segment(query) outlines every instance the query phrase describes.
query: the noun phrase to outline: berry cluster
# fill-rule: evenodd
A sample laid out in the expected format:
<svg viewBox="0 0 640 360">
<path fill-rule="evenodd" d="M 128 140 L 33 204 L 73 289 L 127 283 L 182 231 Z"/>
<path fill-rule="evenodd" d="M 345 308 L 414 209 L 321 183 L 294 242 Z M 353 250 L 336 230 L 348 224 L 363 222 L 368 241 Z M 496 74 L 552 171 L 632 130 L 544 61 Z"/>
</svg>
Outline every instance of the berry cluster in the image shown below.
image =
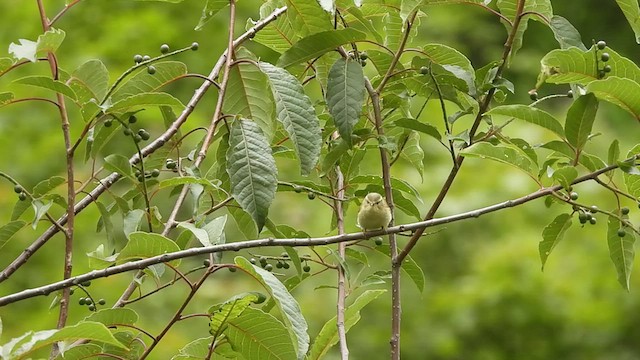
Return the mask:
<svg viewBox="0 0 640 360">
<path fill-rule="evenodd" d="M 251 258 L 250 261 L 253 265 L 257 265 L 259 263 L 262 268 L 268 271 L 273 271 L 273 265 L 268 260 L 276 260 L 276 265 L 274 266 L 278 269 L 289 269 L 290 265 L 289 263 L 291 260 L 289 256 L 286 252 L 282 252 L 279 257 L 269 257 L 261 256 L 257 259 L 255 258 Z M 308 264 L 308 257 L 302 257 L 300 261 L 305 264 L 303 265 L 302 270 L 307 273 L 311 271 L 311 268 Z M 229 270 L 233 269 L 236 270 L 232 266 Z"/>
<path fill-rule="evenodd" d="M 601 79 L 605 77 L 607 73 L 609 73 L 612 71 L 612 67 L 606 63 L 610 60 L 610 54 L 607 52 L 602 52 L 606 47 L 607 45 L 605 41 L 600 40 L 596 44 L 596 62 L 598 69 L 598 78 Z M 600 60 L 604 65 L 601 69 L 599 64 Z M 600 52 L 599 57 L 597 56 Z"/>
<path fill-rule="evenodd" d="M 27 195 L 23 187 L 19 185 L 15 185 L 14 188 L 14 192 L 18 194 L 18 197 L 20 201 L 23 201 L 27 199 Z"/>
</svg>

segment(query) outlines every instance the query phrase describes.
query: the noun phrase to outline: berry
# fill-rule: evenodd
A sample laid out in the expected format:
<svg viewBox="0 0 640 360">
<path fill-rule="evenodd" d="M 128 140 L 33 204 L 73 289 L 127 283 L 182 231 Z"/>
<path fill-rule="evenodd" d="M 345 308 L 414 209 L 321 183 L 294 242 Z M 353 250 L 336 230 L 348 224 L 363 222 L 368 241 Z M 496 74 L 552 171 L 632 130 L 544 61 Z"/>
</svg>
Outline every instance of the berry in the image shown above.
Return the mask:
<svg viewBox="0 0 640 360">
<path fill-rule="evenodd" d="M 601 40 L 602 41 L 598 41 L 596 45 L 599 50 L 602 50 L 607 46 L 606 42 Z"/>
<path fill-rule="evenodd" d="M 316 194 L 312 192 L 308 192 L 308 199 L 311 200 L 315 199 L 316 198 Z"/>
<path fill-rule="evenodd" d="M 104 305 L 106 304 L 106 300 L 102 298 L 98 300 L 98 304 L 100 305 Z"/>
<path fill-rule="evenodd" d="M 89 287 L 91 285 L 91 281 L 86 281 L 80 284 L 84 287 Z"/>
<path fill-rule="evenodd" d="M 27 195 L 23 192 L 21 192 L 18 196 L 19 200 L 22 201 L 26 200 L 27 199 Z"/>
<path fill-rule="evenodd" d="M 209 259 L 205 259 L 204 261 L 203 259 L 203 265 L 207 267 L 210 266 L 211 263 Z"/>
<path fill-rule="evenodd" d="M 228 270 L 231 272 L 236 272 L 237 270 L 237 268 L 232 266 L 233 267 L 228 267 Z"/>
<path fill-rule="evenodd" d="M 309 265 L 305 265 L 303 268 L 303 271 L 307 273 L 310 272 L 311 268 Z"/>
<path fill-rule="evenodd" d="M 170 159 L 167 159 L 166 164 L 167 169 L 175 169 L 177 167 L 177 163 L 174 161 Z"/>
<path fill-rule="evenodd" d="M 624 237 L 626 235 L 626 231 L 624 229 L 620 228 L 621 229 L 618 229 L 617 233 L 618 237 Z"/>
<path fill-rule="evenodd" d="M 156 68 L 153 66 L 149 66 L 147 69 L 148 74 L 153 75 L 156 73 Z"/>
<path fill-rule="evenodd" d="M 580 212 L 579 215 L 579 220 L 581 224 L 582 224 L 586 223 L 587 219 L 588 221 L 586 213 L 582 212 Z"/>
<path fill-rule="evenodd" d="M 290 265 L 289 264 L 285 262 L 284 264 L 283 262 L 283 268 L 285 269 L 289 269 Z"/>
<path fill-rule="evenodd" d="M 14 192 L 18 194 L 22 193 L 24 191 L 23 187 L 19 185 L 15 185 L 14 188 Z"/>
<path fill-rule="evenodd" d="M 606 73 L 605 74 L 604 70 L 600 70 L 598 73 L 598 76 L 600 79 L 605 77 Z"/>
<path fill-rule="evenodd" d="M 255 258 L 251 258 L 250 261 L 251 264 L 256 265 L 257 262 Z"/>
<path fill-rule="evenodd" d="M 104 126 L 107 127 L 111 127 L 112 125 L 112 120 L 110 119 L 104 121 Z"/>
<path fill-rule="evenodd" d="M 88 308 L 90 311 L 95 311 L 96 308 L 95 305 L 91 304 L 93 305 L 89 305 Z"/>
<path fill-rule="evenodd" d="M 573 98 L 573 91 L 571 90 L 570 89 L 567 93 L 567 97 L 569 98 Z"/>
<path fill-rule="evenodd" d="M 126 136 L 130 136 L 132 133 L 131 129 L 127 128 L 126 127 L 123 131 L 124 135 Z"/>
<path fill-rule="evenodd" d="M 277 262 L 276 264 L 276 268 L 280 269 L 281 267 L 282 269 L 283 265 L 281 262 Z"/>
<path fill-rule="evenodd" d="M 273 270 L 273 266 L 270 264 L 266 264 L 264 267 L 264 269 L 268 271 L 272 271 Z"/>
<path fill-rule="evenodd" d="M 92 305 L 93 303 L 92 299 L 88 297 L 86 298 L 85 299 L 85 304 L 88 305 Z"/>
<path fill-rule="evenodd" d="M 630 211 L 631 210 L 627 207 L 622 207 L 621 210 L 621 214 L 624 215 L 628 215 Z"/>
<path fill-rule="evenodd" d="M 263 266 L 265 266 L 267 264 L 267 260 L 266 258 L 261 256 L 259 259 L 260 264 Z"/>
<path fill-rule="evenodd" d="M 598 211 L 598 207 L 596 205 L 592 205 L 590 208 L 590 210 L 592 213 L 596 213 Z"/>
<path fill-rule="evenodd" d="M 529 91 L 529 96 L 532 101 L 534 101 L 538 100 L 538 95 L 537 91 L 531 91 L 530 93 Z"/>
<path fill-rule="evenodd" d="M 198 50 L 199 46 L 200 45 L 196 42 L 193 42 L 191 45 L 191 50 L 196 51 Z"/>
<path fill-rule="evenodd" d="M 143 59 L 142 55 L 136 54 L 133 59 L 135 60 L 133 61 L 137 64 L 143 61 Z"/>
<path fill-rule="evenodd" d="M 164 54 L 168 53 L 170 49 L 169 46 L 170 45 L 164 44 L 162 46 L 161 44 L 160 51 L 163 55 Z"/>
<path fill-rule="evenodd" d="M 364 51 L 360 53 L 360 59 L 364 60 L 368 59 L 368 55 L 367 52 Z"/>
<path fill-rule="evenodd" d="M 279 255 L 284 258 L 288 258 L 289 256 L 287 252 L 283 252 Z"/>
<path fill-rule="evenodd" d="M 76 290 L 72 289 L 70 291 L 70 295 L 73 295 L 75 291 Z"/>
<path fill-rule="evenodd" d="M 80 305 L 84 305 L 86 304 L 85 299 L 86 298 L 82 297 L 78 299 L 78 304 Z"/>
<path fill-rule="evenodd" d="M 595 225 L 597 221 L 596 218 L 592 218 L 589 220 L 590 224 Z"/>
<path fill-rule="evenodd" d="M 140 135 L 136 134 L 133 137 L 133 138 L 136 143 L 140 143 L 138 142 L 142 141 L 142 137 Z"/>
<path fill-rule="evenodd" d="M 145 62 L 150 60 L 151 58 L 150 56 L 146 55 L 144 55 L 142 59 L 142 61 L 143 61 Z"/>
<path fill-rule="evenodd" d="M 610 58 L 610 54 L 605 52 L 601 54 L 601 59 L 603 62 L 607 62 Z"/>
<path fill-rule="evenodd" d="M 160 174 L 160 170 L 158 169 L 153 169 L 151 172 L 151 177 L 155 177 L 154 178 L 159 176 Z"/>
<path fill-rule="evenodd" d="M 577 192 L 571 192 L 570 195 L 570 199 L 573 200 L 577 200 L 579 196 Z"/>
<path fill-rule="evenodd" d="M 425 66 L 422 66 L 420 69 L 420 73 L 423 75 L 427 75 L 429 72 L 429 68 Z"/>
<path fill-rule="evenodd" d="M 132 124 L 137 122 L 137 117 L 135 115 L 130 115 L 132 116 L 129 116 L 128 121 L 131 125 Z"/>
<path fill-rule="evenodd" d="M 610 65 L 606 65 L 603 67 L 603 71 L 606 73 L 610 73 L 612 70 L 611 66 Z"/>
<path fill-rule="evenodd" d="M 374 241 L 374 243 L 378 246 L 382 245 L 383 243 L 383 239 L 379 237 L 377 237 Z"/>
<path fill-rule="evenodd" d="M 303 189 L 301 186 L 295 185 L 294 184 L 293 188 L 296 193 L 300 193 L 304 190 Z"/>
<path fill-rule="evenodd" d="M 150 135 L 145 129 L 141 129 L 138 131 L 138 135 L 145 141 L 150 139 Z"/>
</svg>

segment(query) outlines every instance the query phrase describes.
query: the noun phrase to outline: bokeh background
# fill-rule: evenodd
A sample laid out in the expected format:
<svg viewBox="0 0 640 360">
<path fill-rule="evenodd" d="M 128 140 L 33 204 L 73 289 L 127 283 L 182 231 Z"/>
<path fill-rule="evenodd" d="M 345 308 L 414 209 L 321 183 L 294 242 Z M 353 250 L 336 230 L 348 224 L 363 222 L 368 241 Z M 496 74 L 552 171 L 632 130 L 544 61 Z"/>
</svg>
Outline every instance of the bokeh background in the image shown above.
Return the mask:
<svg viewBox="0 0 640 360">
<path fill-rule="evenodd" d="M 438 228 L 422 239 L 411 255 L 425 271 L 426 287 L 421 294 L 409 280 L 403 282 L 402 356 L 406 359 L 618 359 L 623 360 L 640 359 L 639 299 L 640 275 L 634 266 L 630 293 L 619 287 L 606 244 L 606 218 L 584 228 L 574 224 L 541 271 L 538 249 L 542 228 L 567 208 L 557 205 L 547 208 L 541 199 L 519 207 Z M 201 50 L 181 54 L 175 59 L 187 63 L 190 72 L 207 74 L 225 47 L 228 14 L 223 10 L 201 31 L 194 31 L 205 1 L 187 0 L 178 4 L 124 0 L 108 1 L 83 1 L 66 14 L 55 26 L 66 31 L 66 38 L 59 51 L 60 66 L 69 72 L 88 59 L 99 58 L 109 68 L 112 80 L 131 65 L 133 54 L 157 54 L 163 42 L 177 49 L 198 40 Z M 64 150 L 57 113 L 46 103 L 21 103 L 0 109 L 0 169 L 29 187 L 53 175 L 64 175 Z M 507 34 L 496 18 L 477 7 L 454 5 L 434 8 L 420 21 L 420 33 L 414 44 L 436 42 L 454 46 L 469 57 L 476 69 L 499 57 Z M 438 215 L 445 216 L 522 196 L 536 190 L 534 182 L 511 168 L 481 160 L 468 159 Z M 553 1 L 554 13 L 569 19 L 582 35 L 585 45 L 602 39 L 620 53 L 638 63 L 638 44 L 614 0 Z M 527 91 L 534 86 L 542 55 L 558 46 L 550 30 L 538 23 L 530 22 L 523 47 L 504 76 L 516 84 L 516 93 L 508 99 L 508 103 L 529 103 Z M 386 358 L 390 330 L 389 297 L 388 292 L 363 310 L 362 319 L 348 334 L 352 359 Z M 269 215 L 275 223 L 284 223 L 315 236 L 325 235 L 331 220 L 330 210 L 319 201 L 309 201 L 305 193 L 279 193 Z M 60 279 L 62 272 L 63 238 L 57 235 L 9 280 L 0 285 L 1 296 Z M 408 163 L 400 161 L 393 167 L 394 176 L 407 180 L 421 192 L 423 203 L 417 205 L 424 214 L 449 171 L 449 156 L 432 138 L 420 140 L 426 155 L 424 181 Z M 55 328 L 56 309 L 49 309 L 52 297 L 38 297 L 0 308 L 3 327 L 0 344 L 29 330 Z M 34 40 L 42 32 L 35 2 L 4 0 L 0 2 L 0 57 L 7 56 L 8 45 L 22 38 Z M 334 275 L 326 272 L 293 291 L 310 326 L 311 338 L 334 313 L 336 290 L 318 286 L 335 284 Z M 601 133 L 589 146 L 589 152 L 603 155 L 612 140 L 619 138 L 623 154 L 636 143 L 640 127 L 636 120 L 612 106 L 602 103 L 594 131 Z M 132 307 L 141 314 L 140 326 L 157 334 L 188 290 L 181 284 Z M 256 284 L 238 274 L 223 272 L 213 277 L 188 310 L 197 313 L 244 290 L 256 290 Z M 89 270 L 85 254 L 106 240 L 103 232 L 95 233 L 98 210 L 92 206 L 78 217 L 74 274 Z M 183 321 L 173 329 L 151 358 L 166 359 L 189 341 L 208 335 L 206 320 Z M 49 74 L 48 64 L 38 62 L 0 78 L 0 91 L 13 91 L 26 97 L 39 92 L 10 82 L 25 75 Z M 113 304 L 131 278 L 131 273 L 95 281 L 91 287 L 92 295 Z M 2 268 L 46 228 L 43 224 L 35 230 L 25 229 L 0 250 L 0 264 Z M 582 202 L 609 209 L 615 206 L 609 193 L 589 183 L 576 187 Z M 207 125 L 214 109 L 215 90 L 211 90 L 188 122 L 186 130 Z M 16 198 L 11 185 L 0 183 L 0 224 L 8 222 Z M 244 29 L 247 18 L 257 19 L 260 2 L 247 0 L 238 2 L 238 32 Z M 159 112 L 150 110 L 140 114 L 140 124 L 156 135 L 164 127 Z M 200 81 L 186 78 L 167 90 L 186 102 Z M 536 129 L 520 126 L 508 128 L 507 133 L 541 143 L 545 136 Z M 278 159 L 281 180 L 299 180 L 296 161 Z M 369 250 L 370 266 L 364 273 L 387 268 L 387 259 Z M 117 139 L 104 151 L 129 155 L 134 147 Z M 566 99 L 546 103 L 544 108 L 562 116 L 569 103 Z M 433 104 L 421 119 L 439 124 L 438 104 Z M 90 312 L 74 303 L 69 323 L 80 320 Z M 364 173 L 380 174 L 375 157 L 367 158 Z M 44 2 L 50 15 L 61 9 L 65 2 L 54 0 Z M 228 241 L 242 239 L 232 220 L 228 221 Z M 166 217 L 171 202 L 164 193 L 156 202 Z M 348 231 L 355 231 L 355 204 L 349 207 Z M 544 86 L 539 94 L 564 93 L 567 88 Z M 636 204 L 629 202 L 632 221 L 639 218 Z M 72 112 L 76 137 L 82 120 Z M 397 223 L 415 221 L 404 214 L 398 214 Z M 278 249 L 253 252 L 245 255 L 280 253 Z M 78 168 L 86 179 L 89 163 Z M 186 260 L 196 267 L 203 259 Z M 224 261 L 232 261 L 233 254 L 225 254 Z M 153 281 L 146 282 L 145 289 L 152 289 Z"/>
</svg>

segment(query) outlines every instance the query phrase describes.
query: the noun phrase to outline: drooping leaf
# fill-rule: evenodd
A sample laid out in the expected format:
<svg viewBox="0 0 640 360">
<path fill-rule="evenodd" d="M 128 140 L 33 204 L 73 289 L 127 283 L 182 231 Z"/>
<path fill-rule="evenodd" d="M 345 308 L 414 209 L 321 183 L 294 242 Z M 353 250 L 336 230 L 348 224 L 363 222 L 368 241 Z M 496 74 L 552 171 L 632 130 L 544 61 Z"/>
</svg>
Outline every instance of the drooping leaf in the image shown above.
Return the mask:
<svg viewBox="0 0 640 360">
<path fill-rule="evenodd" d="M 284 68 L 310 60 L 321 56 L 329 51 L 333 51 L 337 47 L 352 42 L 360 41 L 366 39 L 366 34 L 357 30 L 350 28 L 345 29 L 325 31 L 313 34 L 306 37 L 297 42 L 289 49 L 282 54 L 277 63 L 278 66 Z"/>
<path fill-rule="evenodd" d="M 553 15 L 550 22 L 550 27 L 554 34 L 554 36 L 560 45 L 561 49 L 566 49 L 572 47 L 576 47 L 581 50 L 586 51 L 587 49 L 583 43 L 580 34 L 576 28 L 566 19 L 562 17 L 557 15 Z"/>
<path fill-rule="evenodd" d="M 640 10 L 637 0 L 616 0 L 617 3 L 635 34 L 637 43 L 640 44 Z"/>
<path fill-rule="evenodd" d="M 72 100 L 76 100 L 76 94 L 70 87 L 65 84 L 61 82 L 45 76 L 28 76 L 15 80 L 16 83 L 20 84 L 33 86 L 51 90 L 64 95 Z"/>
<path fill-rule="evenodd" d="M 101 215 L 101 220 L 105 230 L 107 237 L 107 244 L 109 250 L 115 249 L 115 239 L 114 226 L 111 220 L 111 215 L 105 206 L 99 201 L 95 201 L 95 204 L 99 211 Z"/>
<path fill-rule="evenodd" d="M 173 252 L 180 250 L 178 246 L 170 239 L 159 234 L 140 232 L 134 232 L 129 234 L 129 241 L 125 247 L 123 248 L 118 257 L 118 262 L 123 263 L 130 260 L 137 260 Z M 174 260 L 169 263 L 176 267 L 180 261 L 178 260 Z"/>
<path fill-rule="evenodd" d="M 439 141 L 442 139 L 442 136 L 437 128 L 429 124 L 421 122 L 417 120 L 409 118 L 401 118 L 393 122 L 394 126 L 397 126 L 416 131 L 421 132 L 430 136 L 434 138 Z"/>
<path fill-rule="evenodd" d="M 509 57 L 511 60 L 522 46 L 523 36 L 528 26 L 529 19 L 531 19 L 542 22 L 550 21 L 553 15 L 551 1 L 549 0 L 531 0 L 524 3 L 523 13 L 527 13 L 521 19 L 520 24 L 512 41 L 512 48 Z M 500 12 L 507 18 L 514 22 L 517 14 L 518 0 L 497 0 L 497 5 Z M 511 33 L 512 25 L 504 21 L 501 21 L 506 29 L 507 33 Z M 529 14 L 537 14 L 534 16 Z M 544 19 L 540 19 L 541 15 Z"/>
<path fill-rule="evenodd" d="M 635 173 L 635 174 L 629 171 L 625 171 L 623 174 L 624 180 L 627 190 L 630 194 L 636 198 L 640 198 L 640 174 Z M 635 147 L 628 152 L 627 157 L 628 158 L 635 156 L 640 153 L 640 145 L 636 145 Z"/>
<path fill-rule="evenodd" d="M 119 173 L 119 174 L 128 178 L 132 180 L 134 179 L 131 166 L 128 159 L 124 156 L 119 154 L 109 154 L 104 160 L 104 168 L 110 171 Z"/>
<path fill-rule="evenodd" d="M 577 178 L 578 174 L 577 170 L 573 166 L 568 166 L 555 170 L 553 173 L 553 178 L 561 185 L 566 189 L 570 187 L 572 182 Z"/>
<path fill-rule="evenodd" d="M 296 152 L 300 160 L 302 175 L 308 175 L 318 162 L 322 141 L 319 121 L 310 99 L 305 94 L 301 84 L 290 74 L 285 70 L 261 61 L 260 68 L 268 76 L 271 86 L 273 97 L 276 103 L 276 112 L 277 118 L 283 125 L 295 147 Z"/>
<path fill-rule="evenodd" d="M 247 308 L 253 304 L 258 304 L 264 302 L 265 298 L 263 294 L 255 292 L 248 292 L 234 296 L 223 303 L 217 304 L 210 307 L 207 312 L 210 316 L 209 326 L 211 334 L 217 337 L 227 328 L 228 322 L 240 316 Z"/>
<path fill-rule="evenodd" d="M 13 100 L 14 100 L 14 94 L 10 92 L 0 92 L 0 107 L 1 107 L 9 103 Z"/>
<path fill-rule="evenodd" d="M 425 281 L 426 283 L 424 273 L 420 267 L 411 256 L 407 256 L 402 264 L 401 268 L 409 277 L 416 286 L 419 292 L 421 293 L 424 291 Z M 375 249 L 379 252 L 388 256 L 390 256 L 390 251 L 389 246 L 376 246 Z"/>
<path fill-rule="evenodd" d="M 245 119 L 237 119 L 232 126 L 229 139 L 229 148 L 226 155 L 227 167 L 227 172 L 230 178 L 232 195 L 245 211 L 251 215 L 260 231 L 264 225 L 267 217 L 269 207 L 274 198 L 277 185 L 277 170 L 270 146 L 255 123 Z"/>
<path fill-rule="evenodd" d="M 270 23 L 256 34 L 253 40 L 279 53 L 282 53 L 290 48 L 298 39 L 298 35 L 291 25 L 286 16 L 280 16 Z M 276 9 L 285 5 L 283 0 L 269 0 L 260 6 L 260 18 L 264 19 L 272 13 Z M 251 19 L 248 19 L 246 28 L 249 29 L 257 23 Z"/>
<path fill-rule="evenodd" d="M 328 79 L 326 97 L 329 111 L 332 116 L 341 136 L 350 147 L 352 145 L 351 136 L 354 126 L 358 121 L 361 113 L 365 98 L 365 87 L 364 76 L 361 64 L 355 61 L 347 60 L 340 58 L 334 64 L 331 68 Z"/>
<path fill-rule="evenodd" d="M 416 170 L 419 174 L 422 180 L 424 180 L 424 151 L 420 144 L 418 132 L 412 131 L 409 135 L 407 140 L 402 150 L 401 156 L 407 159 Z"/>
<path fill-rule="evenodd" d="M 31 202 L 31 204 L 34 209 L 35 216 L 33 221 L 32 224 L 32 228 L 35 230 L 37 227 L 39 221 L 46 215 L 49 208 L 53 205 L 53 201 L 44 202 L 38 199 L 36 199 Z"/>
<path fill-rule="evenodd" d="M 559 121 L 555 119 L 552 115 L 545 111 L 540 109 L 524 105 L 504 105 L 502 106 L 498 106 L 485 113 L 487 115 L 500 115 L 512 117 L 521 120 L 540 126 L 553 132 L 561 138 L 564 138 L 564 131 L 562 126 Z"/>
<path fill-rule="evenodd" d="M 106 326 L 119 325 L 131 325 L 135 324 L 138 320 L 138 314 L 134 310 L 127 308 L 108 308 L 97 311 L 86 317 L 85 317 L 84 321 L 88 321 L 97 322 L 102 324 Z"/>
<path fill-rule="evenodd" d="M 625 236 L 621 237 L 619 236 L 618 231 L 623 228 L 621 222 L 615 217 L 609 215 L 607 235 L 607 240 L 611 259 L 617 271 L 619 282 L 625 290 L 629 291 L 629 284 L 635 252 L 634 246 L 635 240 L 635 233 L 631 230 L 626 229 Z M 614 213 L 621 215 L 617 209 Z"/>
<path fill-rule="evenodd" d="M 467 157 L 485 158 L 511 165 L 529 174 L 533 174 L 537 172 L 537 170 L 530 160 L 522 155 L 515 149 L 499 145 L 495 146 L 485 142 L 480 142 L 464 149 L 460 153 L 460 155 Z"/>
<path fill-rule="evenodd" d="M 36 62 L 38 57 L 46 55 L 49 52 L 55 52 L 65 38 L 65 31 L 59 29 L 51 28 L 43 34 L 38 37 L 36 42 L 24 39 L 19 39 L 19 44 L 11 43 L 9 46 L 9 53 L 13 55 L 17 60 L 26 59 L 32 62 Z"/>
<path fill-rule="evenodd" d="M 78 99 L 81 103 L 85 103 L 93 99 L 98 103 L 102 101 L 108 90 L 109 74 L 105 65 L 99 60 L 94 59 L 86 62 L 81 65 L 72 73 L 70 79 L 66 82 L 76 94 Z"/>
<path fill-rule="evenodd" d="M 439 65 L 459 79 L 463 80 L 467 85 L 470 92 L 475 93 L 475 72 L 469 59 L 463 54 L 454 48 L 441 44 L 428 44 L 423 47 L 424 52 L 431 63 Z"/>
<path fill-rule="evenodd" d="M 148 106 L 166 106 L 175 107 L 181 109 L 185 106 L 176 98 L 169 94 L 165 93 L 147 92 L 149 93 L 141 93 L 124 98 L 114 103 L 109 109 L 110 112 L 115 112 L 119 113 L 124 112 L 128 112 Z"/>
<path fill-rule="evenodd" d="M 565 233 L 571 225 L 571 214 L 560 214 L 548 225 L 543 230 L 542 234 L 543 240 L 540 241 L 539 246 L 539 251 L 543 270 L 548 257 L 557 244 L 563 239 Z"/>
<path fill-rule="evenodd" d="M 614 76 L 610 76 L 605 79 L 591 82 L 587 86 L 586 90 L 593 93 L 600 99 L 607 101 L 616 105 L 628 112 L 638 120 L 640 120 L 640 84 L 632 80 Z"/>
<path fill-rule="evenodd" d="M 565 129 L 567 141 L 579 152 L 585 145 L 589 137 L 598 108 L 598 101 L 594 94 L 589 93 L 577 98 L 569 109 L 568 108 Z"/>
<path fill-rule="evenodd" d="M 199 31 L 221 10 L 227 6 L 230 2 L 223 0 L 207 0 L 206 4 L 202 11 L 202 14 L 197 25 L 194 30 Z"/>
<path fill-rule="evenodd" d="M 8 223 L 0 227 L 0 250 L 5 245 L 6 245 L 9 240 L 28 223 L 24 221 L 20 220 L 16 220 Z"/>
<path fill-rule="evenodd" d="M 331 30 L 333 27 L 329 13 L 323 10 L 318 1 L 298 0 L 286 0 L 287 10 L 286 15 L 294 31 L 303 37 L 324 31 Z"/>
</svg>

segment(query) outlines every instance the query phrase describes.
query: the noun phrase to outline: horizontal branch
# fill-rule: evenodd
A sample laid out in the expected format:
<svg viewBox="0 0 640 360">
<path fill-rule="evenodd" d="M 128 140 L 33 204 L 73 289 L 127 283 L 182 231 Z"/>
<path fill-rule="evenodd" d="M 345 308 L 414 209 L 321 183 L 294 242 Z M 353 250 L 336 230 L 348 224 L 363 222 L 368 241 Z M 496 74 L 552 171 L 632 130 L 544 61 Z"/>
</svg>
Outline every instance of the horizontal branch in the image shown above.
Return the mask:
<svg viewBox="0 0 640 360">
<path fill-rule="evenodd" d="M 417 230 L 477 217 L 489 213 L 520 205 L 539 198 L 549 195 L 554 192 L 562 190 L 562 186 L 559 185 L 542 189 L 522 197 L 466 212 L 445 217 L 390 227 L 384 230 L 352 233 L 325 237 L 280 239 L 270 238 L 251 240 L 197 248 L 188 249 L 130 262 L 100 270 L 96 270 L 61 281 L 11 294 L 0 298 L 0 306 L 4 306 L 15 302 L 37 296 L 47 295 L 55 291 L 80 284 L 86 281 L 105 277 L 133 270 L 143 269 L 149 266 L 198 255 L 236 251 L 253 248 L 276 246 L 302 247 L 324 245 L 364 239 L 382 235 Z M 597 176 L 617 168 L 619 165 L 611 165 L 596 171 L 585 175 L 574 180 L 573 184 L 595 179 Z"/>
</svg>

